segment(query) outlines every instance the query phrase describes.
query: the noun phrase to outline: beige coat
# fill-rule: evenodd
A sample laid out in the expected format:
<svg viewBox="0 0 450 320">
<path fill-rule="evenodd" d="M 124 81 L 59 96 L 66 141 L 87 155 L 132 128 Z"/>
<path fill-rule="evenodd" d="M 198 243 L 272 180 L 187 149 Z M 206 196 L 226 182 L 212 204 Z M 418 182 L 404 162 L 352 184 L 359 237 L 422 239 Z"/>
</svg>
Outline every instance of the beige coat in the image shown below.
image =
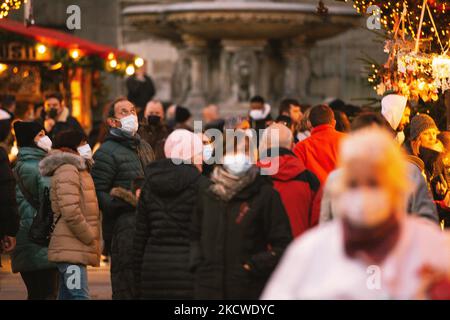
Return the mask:
<svg viewBox="0 0 450 320">
<path fill-rule="evenodd" d="M 49 244 L 48 257 L 49 261 L 70 263 L 95 266 L 99 266 L 101 250 L 100 246 L 101 232 L 101 227 L 99 209 L 94 184 L 91 176 L 87 170 L 85 160 L 77 154 L 55 150 L 41 161 L 39 166 L 42 176 L 51 176 L 51 182 L 50 197 L 55 218 L 61 217 L 57 223 Z"/>
</svg>

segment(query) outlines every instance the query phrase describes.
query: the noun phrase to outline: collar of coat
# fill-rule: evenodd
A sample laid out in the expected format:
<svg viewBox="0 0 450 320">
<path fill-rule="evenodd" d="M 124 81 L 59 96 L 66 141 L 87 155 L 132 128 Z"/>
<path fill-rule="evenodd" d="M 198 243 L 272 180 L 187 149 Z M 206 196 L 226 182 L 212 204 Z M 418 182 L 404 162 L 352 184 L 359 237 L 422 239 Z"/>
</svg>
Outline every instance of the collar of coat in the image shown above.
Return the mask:
<svg viewBox="0 0 450 320">
<path fill-rule="evenodd" d="M 39 169 L 42 176 L 52 176 L 56 169 L 65 164 L 69 164 L 74 166 L 80 171 L 87 169 L 86 162 L 82 157 L 77 154 L 68 152 L 64 152 L 60 150 L 52 150 L 45 158 L 40 161 L 39 165 Z"/>
</svg>

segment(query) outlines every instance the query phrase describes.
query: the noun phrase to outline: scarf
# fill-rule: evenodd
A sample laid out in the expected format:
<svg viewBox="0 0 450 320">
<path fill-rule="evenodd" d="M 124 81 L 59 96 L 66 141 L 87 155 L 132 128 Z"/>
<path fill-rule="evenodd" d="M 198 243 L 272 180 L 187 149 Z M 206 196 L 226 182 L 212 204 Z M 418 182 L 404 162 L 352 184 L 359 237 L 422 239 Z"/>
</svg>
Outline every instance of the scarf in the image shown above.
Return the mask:
<svg viewBox="0 0 450 320">
<path fill-rule="evenodd" d="M 121 130 L 117 128 L 111 128 L 110 132 L 112 136 L 118 137 L 124 140 L 128 140 L 132 146 L 135 146 L 137 154 L 143 168 L 144 168 L 150 163 L 155 160 L 155 155 L 152 147 L 137 134 L 132 136 Z"/>
<path fill-rule="evenodd" d="M 344 218 L 342 225 L 343 226 L 344 248 L 346 255 L 352 258 L 357 258 L 362 255 L 367 257 L 370 261 L 370 263 L 381 264 L 395 246 L 400 237 L 401 228 L 398 219 L 395 215 L 391 215 L 386 221 L 373 228 L 362 228 L 353 226 Z"/>
<path fill-rule="evenodd" d="M 229 173 L 221 166 L 216 166 L 213 171 L 211 175 L 211 180 L 213 183 L 210 188 L 211 191 L 222 200 L 226 202 L 230 201 L 237 194 L 254 181 L 257 176 L 259 171 L 257 167 L 253 166 L 247 171 L 246 176 L 238 177 Z"/>
</svg>

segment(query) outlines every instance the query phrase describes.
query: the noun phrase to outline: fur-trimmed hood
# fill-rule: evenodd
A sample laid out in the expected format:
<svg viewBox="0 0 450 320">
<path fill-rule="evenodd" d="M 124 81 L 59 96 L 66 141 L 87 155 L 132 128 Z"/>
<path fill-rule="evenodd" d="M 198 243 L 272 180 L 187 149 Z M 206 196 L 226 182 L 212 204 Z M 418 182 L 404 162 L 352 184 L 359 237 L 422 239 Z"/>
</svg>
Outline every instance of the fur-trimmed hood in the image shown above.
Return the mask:
<svg viewBox="0 0 450 320">
<path fill-rule="evenodd" d="M 60 150 L 52 150 L 45 158 L 40 161 L 39 165 L 39 169 L 42 176 L 52 176 L 57 168 L 65 164 L 69 164 L 75 166 L 79 171 L 86 170 L 87 167 L 85 159 L 78 155 L 73 153 L 68 152 L 64 152 Z"/>
<path fill-rule="evenodd" d="M 114 197 L 122 200 L 134 207 L 136 207 L 138 201 L 135 195 L 130 191 L 120 187 L 116 187 L 111 190 L 110 195 Z"/>
</svg>

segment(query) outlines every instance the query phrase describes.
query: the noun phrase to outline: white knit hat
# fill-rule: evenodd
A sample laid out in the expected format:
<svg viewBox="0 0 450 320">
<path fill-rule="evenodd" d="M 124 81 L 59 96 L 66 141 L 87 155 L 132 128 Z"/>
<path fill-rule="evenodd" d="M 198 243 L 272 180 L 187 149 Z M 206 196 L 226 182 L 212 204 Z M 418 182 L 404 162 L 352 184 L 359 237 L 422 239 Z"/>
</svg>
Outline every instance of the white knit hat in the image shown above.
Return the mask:
<svg viewBox="0 0 450 320">
<path fill-rule="evenodd" d="M 170 134 L 167 139 L 164 146 L 164 152 L 166 157 L 172 159 L 179 159 L 188 162 L 192 159 L 195 164 L 202 164 L 202 157 L 203 145 L 201 137 L 197 134 L 195 134 L 190 131 L 183 129 L 177 129 Z"/>
</svg>

